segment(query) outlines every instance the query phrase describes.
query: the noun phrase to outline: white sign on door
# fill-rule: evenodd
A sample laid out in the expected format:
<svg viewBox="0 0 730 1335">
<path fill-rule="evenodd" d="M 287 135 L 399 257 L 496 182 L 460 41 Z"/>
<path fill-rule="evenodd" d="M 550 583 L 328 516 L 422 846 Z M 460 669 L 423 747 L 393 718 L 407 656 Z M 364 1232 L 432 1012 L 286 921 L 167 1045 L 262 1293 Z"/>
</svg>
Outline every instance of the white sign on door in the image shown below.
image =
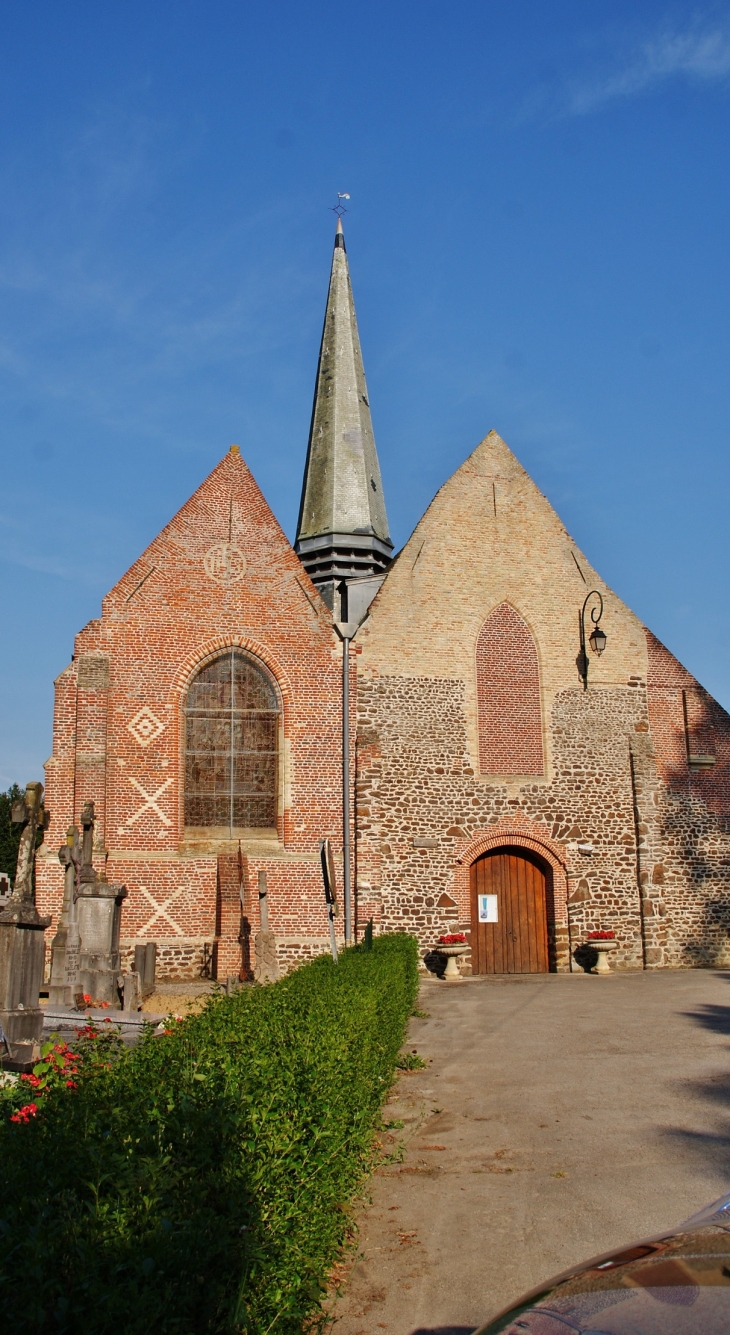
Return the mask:
<svg viewBox="0 0 730 1335">
<path fill-rule="evenodd" d="M 489 922 L 496 923 L 498 920 L 498 895 L 478 895 L 478 918 L 479 922 Z"/>
</svg>

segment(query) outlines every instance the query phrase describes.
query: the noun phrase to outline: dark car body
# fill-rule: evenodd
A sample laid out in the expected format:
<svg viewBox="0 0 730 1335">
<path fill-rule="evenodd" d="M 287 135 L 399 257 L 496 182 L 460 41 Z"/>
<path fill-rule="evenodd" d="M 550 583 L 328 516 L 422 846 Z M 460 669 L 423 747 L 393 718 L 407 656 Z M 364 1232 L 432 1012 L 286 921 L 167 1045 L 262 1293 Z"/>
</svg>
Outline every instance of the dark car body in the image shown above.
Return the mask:
<svg viewBox="0 0 730 1335">
<path fill-rule="evenodd" d="M 556 1276 L 489 1321 L 474 1335 L 582 1335 L 708 1335 L 730 1335 L 730 1194 L 717 1201 L 676 1228 L 593 1259 Z"/>
</svg>

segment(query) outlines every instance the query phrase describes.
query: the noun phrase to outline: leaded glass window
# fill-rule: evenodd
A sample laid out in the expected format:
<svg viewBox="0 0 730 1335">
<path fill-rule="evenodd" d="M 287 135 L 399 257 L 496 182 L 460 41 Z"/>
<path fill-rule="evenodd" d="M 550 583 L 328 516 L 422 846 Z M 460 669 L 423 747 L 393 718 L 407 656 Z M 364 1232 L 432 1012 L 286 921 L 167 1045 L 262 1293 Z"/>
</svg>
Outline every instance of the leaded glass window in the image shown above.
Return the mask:
<svg viewBox="0 0 730 1335">
<path fill-rule="evenodd" d="M 189 688 L 185 709 L 185 826 L 224 830 L 273 830 L 277 826 L 278 762 L 280 709 L 275 686 L 265 670 L 240 650 L 231 649 L 200 670 Z"/>
</svg>

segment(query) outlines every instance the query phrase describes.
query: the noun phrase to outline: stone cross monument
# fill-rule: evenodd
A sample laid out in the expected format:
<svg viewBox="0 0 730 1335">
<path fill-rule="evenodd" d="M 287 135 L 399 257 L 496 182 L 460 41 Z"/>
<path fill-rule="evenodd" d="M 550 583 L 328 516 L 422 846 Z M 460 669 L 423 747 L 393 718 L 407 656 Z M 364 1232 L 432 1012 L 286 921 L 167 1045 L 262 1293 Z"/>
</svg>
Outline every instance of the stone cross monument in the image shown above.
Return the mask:
<svg viewBox="0 0 730 1335">
<path fill-rule="evenodd" d="M 0 1062 L 11 1069 L 29 1070 L 38 1058 L 43 1026 L 43 1012 L 38 1004 L 44 964 L 44 932 L 52 920 L 39 917 L 35 903 L 34 884 L 34 867 L 37 831 L 48 826 L 48 814 L 42 810 L 43 786 L 38 782 L 27 784 L 25 796 L 12 806 L 12 821 L 22 825 L 14 890 L 0 917 Z"/>
<path fill-rule="evenodd" d="M 49 1006 L 73 1006 L 77 985 L 79 935 L 76 909 L 77 897 L 77 882 L 80 871 L 80 844 L 78 827 L 72 826 L 67 831 L 66 842 L 59 851 L 59 860 L 65 869 L 63 902 L 58 928 L 51 947 L 52 962 L 49 995 Z"/>
<path fill-rule="evenodd" d="M 119 949 L 121 906 L 128 893 L 125 886 L 108 884 L 104 876 L 99 877 L 93 866 L 94 802 L 85 802 L 81 815 L 82 833 L 80 864 L 76 873 L 75 908 L 79 937 L 79 948 L 76 991 L 92 996 L 93 1001 L 108 1002 L 113 1009 L 120 1006 L 119 990 L 122 983 L 120 953 Z"/>
</svg>

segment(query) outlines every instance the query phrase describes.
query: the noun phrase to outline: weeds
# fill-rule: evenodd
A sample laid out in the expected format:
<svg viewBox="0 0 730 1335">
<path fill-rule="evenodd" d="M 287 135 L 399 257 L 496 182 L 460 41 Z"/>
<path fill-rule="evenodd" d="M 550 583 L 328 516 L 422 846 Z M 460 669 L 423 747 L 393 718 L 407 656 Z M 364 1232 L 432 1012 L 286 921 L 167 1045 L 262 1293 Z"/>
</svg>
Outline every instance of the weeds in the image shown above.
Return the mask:
<svg viewBox="0 0 730 1335">
<path fill-rule="evenodd" d="M 428 1062 L 422 1058 L 419 1054 L 413 1052 L 411 1053 L 399 1054 L 396 1060 L 396 1067 L 401 1070 L 408 1071 L 422 1070 L 427 1068 Z"/>
</svg>

